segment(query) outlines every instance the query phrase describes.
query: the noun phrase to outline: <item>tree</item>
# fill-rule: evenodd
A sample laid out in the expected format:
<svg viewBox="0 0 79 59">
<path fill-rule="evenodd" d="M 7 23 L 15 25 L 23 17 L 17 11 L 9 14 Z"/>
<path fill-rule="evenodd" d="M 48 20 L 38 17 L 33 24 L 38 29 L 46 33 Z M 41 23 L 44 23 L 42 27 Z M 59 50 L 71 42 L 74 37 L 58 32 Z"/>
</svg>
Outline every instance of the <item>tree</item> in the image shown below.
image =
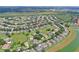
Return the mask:
<svg viewBox="0 0 79 59">
<path fill-rule="evenodd" d="M 39 34 L 40 33 L 37 29 L 36 32 L 36 34 Z"/>
<path fill-rule="evenodd" d="M 60 30 L 59 29 L 59 33 L 62 33 L 64 31 Z"/>
<path fill-rule="evenodd" d="M 51 30 L 54 31 L 54 29 Z"/>
<path fill-rule="evenodd" d="M 6 34 L 10 39 L 11 35 L 12 34 L 7 33 Z"/>
<path fill-rule="evenodd" d="M 23 41 L 21 44 L 21 46 L 25 46 Z"/>
<path fill-rule="evenodd" d="M 49 40 L 54 38 L 55 36 L 55 34 L 53 34 L 47 39 Z"/>
<path fill-rule="evenodd" d="M 0 45 L 6 44 L 5 43 L 5 41 L 4 40 L 0 38 Z"/>
<path fill-rule="evenodd" d="M 28 31 L 29 32 L 31 32 L 30 28 Z"/>
<path fill-rule="evenodd" d="M 52 29 L 49 28 L 45 30 L 49 31 Z"/>
<path fill-rule="evenodd" d="M 46 40 L 44 40 L 43 43 L 48 41 Z"/>
<path fill-rule="evenodd" d="M 14 48 L 12 52 L 17 52 Z"/>
<path fill-rule="evenodd" d="M 30 33 L 26 33 L 26 36 L 30 35 L 28 34 Z"/>
<path fill-rule="evenodd" d="M 12 35 L 8 35 L 9 39 L 11 36 Z"/>
<path fill-rule="evenodd" d="M 52 25 L 52 22 L 48 22 L 49 25 Z"/>
<path fill-rule="evenodd" d="M 14 35 L 14 33 L 11 34 Z"/>
<path fill-rule="evenodd" d="M 64 24 L 62 23 L 61 23 L 62 25 Z"/>
<path fill-rule="evenodd" d="M 41 40 L 41 36 L 37 35 L 36 36 L 35 34 L 34 39 Z"/>
<path fill-rule="evenodd" d="M 34 44 L 33 43 L 32 48 L 34 48 L 38 45 L 36 44 Z"/>
<path fill-rule="evenodd" d="M 7 52 L 10 52 L 10 49 L 6 49 L 3 51 Z"/>
<path fill-rule="evenodd" d="M 59 36 L 59 31 L 57 32 L 55 32 L 56 37 L 58 34 Z"/>
<path fill-rule="evenodd" d="M 69 24 L 65 24 L 66 27 L 69 27 Z"/>
<path fill-rule="evenodd" d="M 51 38 L 52 40 L 55 36 L 53 33 L 51 36 Z"/>
</svg>

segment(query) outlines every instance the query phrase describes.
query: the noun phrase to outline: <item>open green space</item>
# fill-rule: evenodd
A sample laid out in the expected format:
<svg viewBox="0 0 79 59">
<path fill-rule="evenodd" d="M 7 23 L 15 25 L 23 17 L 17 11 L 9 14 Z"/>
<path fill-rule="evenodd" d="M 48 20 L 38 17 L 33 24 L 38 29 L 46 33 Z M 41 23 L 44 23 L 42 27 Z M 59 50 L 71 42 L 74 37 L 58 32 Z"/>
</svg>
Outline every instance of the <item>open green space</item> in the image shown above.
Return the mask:
<svg viewBox="0 0 79 59">
<path fill-rule="evenodd" d="M 40 11 L 38 12 L 12 12 L 0 13 L 0 16 L 3 16 L 1 17 L 6 16 L 22 16 L 35 15 L 42 15 L 55 14 L 63 14 L 65 12 L 60 11 L 62 12 L 58 11 L 54 11 L 56 12 L 51 11 L 47 11 L 43 12 L 45 11 L 41 12 Z"/>
<path fill-rule="evenodd" d="M 27 36 L 22 33 L 17 33 L 11 36 L 11 39 L 12 37 L 14 41 L 17 42 L 21 42 L 21 43 L 25 41 L 26 39 L 27 41 Z"/>
<path fill-rule="evenodd" d="M 7 38 L 8 37 L 4 34 L 0 34 L 0 38 L 3 39 Z"/>
</svg>

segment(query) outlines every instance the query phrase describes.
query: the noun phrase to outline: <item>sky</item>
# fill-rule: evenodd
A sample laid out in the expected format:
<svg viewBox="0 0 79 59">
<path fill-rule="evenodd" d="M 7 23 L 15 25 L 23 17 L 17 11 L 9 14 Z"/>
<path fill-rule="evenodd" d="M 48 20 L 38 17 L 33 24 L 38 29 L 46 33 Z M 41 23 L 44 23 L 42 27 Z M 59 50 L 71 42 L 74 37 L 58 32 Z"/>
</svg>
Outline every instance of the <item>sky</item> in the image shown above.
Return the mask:
<svg viewBox="0 0 79 59">
<path fill-rule="evenodd" d="M 79 1 L 77 0 L 0 0 L 0 6 L 17 6 L 15 5 L 20 6 L 79 6 Z"/>
</svg>

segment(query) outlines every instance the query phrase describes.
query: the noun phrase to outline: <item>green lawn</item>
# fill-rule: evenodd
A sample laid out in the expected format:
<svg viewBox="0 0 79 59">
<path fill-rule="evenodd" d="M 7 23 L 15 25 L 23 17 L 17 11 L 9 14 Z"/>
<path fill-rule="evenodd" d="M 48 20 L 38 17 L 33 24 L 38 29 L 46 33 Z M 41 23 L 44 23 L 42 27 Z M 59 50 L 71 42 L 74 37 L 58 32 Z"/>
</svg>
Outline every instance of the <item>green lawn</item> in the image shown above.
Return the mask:
<svg viewBox="0 0 79 59">
<path fill-rule="evenodd" d="M 14 41 L 17 42 L 21 42 L 21 43 L 27 40 L 27 36 L 22 33 L 17 34 L 19 33 L 16 33 L 10 37 L 13 38 Z"/>
<path fill-rule="evenodd" d="M 67 22 L 72 22 L 72 15 L 70 14 L 55 14 L 56 17 L 61 20 Z"/>
<path fill-rule="evenodd" d="M 3 39 L 7 38 L 8 37 L 4 34 L 0 34 L 0 38 Z"/>
<path fill-rule="evenodd" d="M 29 39 L 30 39 L 31 36 L 35 34 L 36 31 L 32 31 L 30 32 L 18 33 L 16 33 L 12 35 L 11 34 L 11 39 L 12 37 L 13 41 L 18 42 L 22 42 L 20 43 L 27 41 Z M 44 34 L 44 35 L 48 37 L 47 34 L 49 31 L 45 30 L 49 28 L 52 29 L 52 26 L 48 25 L 48 26 L 44 28 L 40 28 L 39 31 Z M 7 35 L 3 34 L 0 34 L 0 38 L 4 39 L 7 38 Z"/>
</svg>

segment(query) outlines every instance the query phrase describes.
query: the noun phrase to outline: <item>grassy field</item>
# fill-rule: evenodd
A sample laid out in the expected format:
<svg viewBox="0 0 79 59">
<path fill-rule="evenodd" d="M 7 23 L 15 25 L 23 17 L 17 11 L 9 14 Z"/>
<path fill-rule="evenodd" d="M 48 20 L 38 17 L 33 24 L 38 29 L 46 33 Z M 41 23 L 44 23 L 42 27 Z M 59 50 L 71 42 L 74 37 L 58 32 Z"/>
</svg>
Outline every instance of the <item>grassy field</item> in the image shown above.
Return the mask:
<svg viewBox="0 0 79 59">
<path fill-rule="evenodd" d="M 32 36 L 33 35 L 37 32 L 34 30 L 35 31 L 28 32 L 16 33 L 15 33 L 11 35 L 10 35 L 13 40 L 14 41 L 18 43 L 18 42 L 22 43 L 30 39 Z M 50 37 L 48 36 L 47 35 L 49 31 L 46 30 L 49 29 L 51 30 L 53 27 L 54 26 L 47 25 L 46 27 L 38 29 L 38 31 L 39 31 L 45 35 L 45 36 Z M 0 34 L 0 38 L 4 39 L 8 37 L 8 36 L 4 34 Z"/>
<path fill-rule="evenodd" d="M 72 14 L 55 14 L 56 17 L 61 20 L 65 22 L 72 22 Z"/>
<path fill-rule="evenodd" d="M 22 33 L 17 34 L 16 32 L 15 34 L 10 37 L 14 39 L 13 40 L 17 42 L 21 42 L 21 43 L 25 41 L 26 39 L 27 41 L 27 36 L 26 36 Z"/>
<path fill-rule="evenodd" d="M 4 13 L 0 13 L 0 16 L 21 16 L 34 15 L 40 15 L 43 14 L 41 15 L 46 14 L 44 15 L 49 14 L 60 14 L 64 12 L 57 11 L 53 12 L 55 11 L 46 11 L 44 12 L 10 12 Z"/>
<path fill-rule="evenodd" d="M 0 34 L 0 38 L 3 39 L 7 38 L 8 37 L 4 34 Z"/>
</svg>

